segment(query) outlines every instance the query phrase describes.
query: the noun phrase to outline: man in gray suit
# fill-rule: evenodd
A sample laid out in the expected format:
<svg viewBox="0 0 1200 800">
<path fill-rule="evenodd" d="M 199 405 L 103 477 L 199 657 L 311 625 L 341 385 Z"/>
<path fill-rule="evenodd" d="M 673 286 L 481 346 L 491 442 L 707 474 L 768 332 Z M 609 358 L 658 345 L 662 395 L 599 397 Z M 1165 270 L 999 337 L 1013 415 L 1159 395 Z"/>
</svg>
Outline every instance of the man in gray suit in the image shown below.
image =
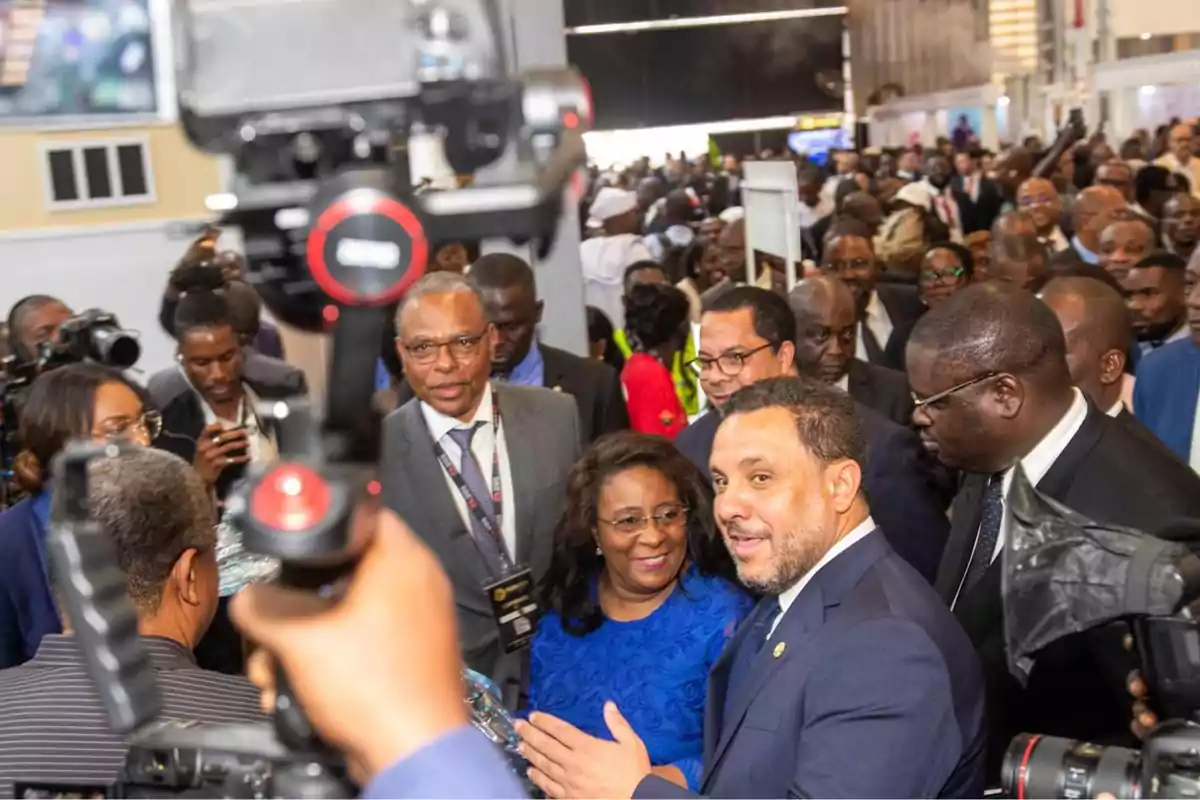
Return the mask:
<svg viewBox="0 0 1200 800">
<path fill-rule="evenodd" d="M 516 707 L 527 678 L 527 653 L 521 648 L 536 625 L 536 614 L 518 624 L 498 622 L 495 609 L 508 593 L 522 592 L 536 599 L 536 587 L 550 564 L 555 527 L 564 508 L 566 475 L 580 452 L 581 435 L 576 405 L 571 396 L 541 388 L 489 383 L 496 330 L 487 320 L 480 292 L 459 274 L 443 272 L 428 274 L 414 285 L 396 311 L 397 350 L 415 397 L 388 416 L 384 422 L 381 472 L 384 504 L 399 514 L 439 557 L 450 576 L 454 588 L 464 660 L 469 667 L 494 679 L 509 706 Z"/>
</svg>

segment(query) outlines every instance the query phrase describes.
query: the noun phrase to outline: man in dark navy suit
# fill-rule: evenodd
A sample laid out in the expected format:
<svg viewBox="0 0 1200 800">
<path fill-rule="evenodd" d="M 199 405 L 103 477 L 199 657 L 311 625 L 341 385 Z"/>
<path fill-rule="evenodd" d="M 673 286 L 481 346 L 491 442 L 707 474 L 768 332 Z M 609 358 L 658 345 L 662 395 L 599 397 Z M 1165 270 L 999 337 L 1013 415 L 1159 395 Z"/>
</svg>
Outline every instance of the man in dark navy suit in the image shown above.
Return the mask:
<svg viewBox="0 0 1200 800">
<path fill-rule="evenodd" d="M 674 443 L 707 477 L 713 441 L 722 417 L 722 409 L 735 391 L 762 379 L 795 374 L 797 322 L 786 300 L 766 290 L 740 286 L 715 299 L 702 317 L 698 359 L 701 384 L 713 408 L 678 435 Z M 914 431 L 896 424 L 861 403 L 854 404 L 870 452 L 863 465 L 865 490 L 871 499 L 873 511 L 894 550 L 932 583 L 950 528 L 945 509 L 949 499 L 933 471 L 933 460 L 925 453 Z"/>
<path fill-rule="evenodd" d="M 761 381 L 736 393 L 727 405 L 712 451 L 716 520 L 744 585 L 764 596 L 712 667 L 707 693 L 702 794 L 717 797 L 980 797 L 983 790 L 984 724 L 983 675 L 969 639 L 931 587 L 891 549 L 872 518 L 862 486 L 863 438 L 850 397 L 815 380 L 785 377 Z M 596 739 L 549 715 L 536 713 L 520 729 L 533 780 L 551 797 L 686 797 L 687 791 L 651 769 L 644 745 L 611 702 L 604 711 L 614 741 Z"/>
</svg>

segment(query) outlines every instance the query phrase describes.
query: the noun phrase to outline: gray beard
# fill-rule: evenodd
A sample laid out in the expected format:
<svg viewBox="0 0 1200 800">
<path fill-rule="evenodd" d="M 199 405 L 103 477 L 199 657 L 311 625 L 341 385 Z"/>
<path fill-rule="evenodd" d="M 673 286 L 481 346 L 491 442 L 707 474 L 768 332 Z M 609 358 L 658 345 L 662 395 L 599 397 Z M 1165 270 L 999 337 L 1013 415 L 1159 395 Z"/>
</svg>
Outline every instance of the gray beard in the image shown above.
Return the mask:
<svg viewBox="0 0 1200 800">
<path fill-rule="evenodd" d="M 753 592 L 768 595 L 778 595 L 794 585 L 816 565 L 829 549 L 813 542 L 800 542 L 790 536 L 777 543 L 772 540 L 773 554 L 772 573 L 765 577 L 750 577 L 744 574 L 741 563 L 734 559 L 739 581 Z"/>
</svg>

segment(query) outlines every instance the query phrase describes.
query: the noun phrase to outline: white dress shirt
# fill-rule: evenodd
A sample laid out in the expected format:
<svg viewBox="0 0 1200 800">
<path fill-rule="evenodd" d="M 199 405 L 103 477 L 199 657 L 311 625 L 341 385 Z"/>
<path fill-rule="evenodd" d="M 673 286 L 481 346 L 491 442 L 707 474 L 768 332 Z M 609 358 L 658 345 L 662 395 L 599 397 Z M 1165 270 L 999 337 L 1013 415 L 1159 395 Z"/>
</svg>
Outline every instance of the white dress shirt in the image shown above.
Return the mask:
<svg viewBox="0 0 1200 800">
<path fill-rule="evenodd" d="M 802 201 L 798 205 L 799 212 L 798 216 L 801 228 L 811 228 L 816 222 L 833 213 L 834 209 L 834 204 L 832 199 L 821 194 L 817 206 L 810 206 L 806 203 Z"/>
<path fill-rule="evenodd" d="M 1076 387 L 1072 404 L 1060 420 L 1028 454 L 1019 461 L 1030 484 L 1034 486 L 1048 473 L 1082 426 L 1088 414 L 1088 404 L 1081 391 Z M 1011 515 L 1007 502 L 1007 496 L 1014 479 L 1015 465 L 1004 472 L 1002 486 L 1003 518 L 991 558 L 993 562 L 1001 554 L 1011 523 Z M 963 586 L 961 582 L 955 597 L 955 603 Z M 974 558 L 974 546 L 969 561 Z M 979 546 L 977 533 L 975 546 Z M 962 580 L 966 578 L 965 571 Z"/>
<path fill-rule="evenodd" d="M 1182 164 L 1174 153 L 1168 153 L 1158 159 L 1155 164 L 1185 177 L 1189 181 L 1191 193 L 1200 199 L 1200 158 L 1191 157 L 1186 165 Z"/>
<path fill-rule="evenodd" d="M 1188 463 L 1193 470 L 1200 473 L 1200 393 L 1198 393 L 1197 400 L 1197 407 L 1194 416 L 1191 444 Z"/>
<path fill-rule="evenodd" d="M 845 392 L 849 393 L 849 381 L 848 372 L 835 382 L 835 386 Z"/>
<path fill-rule="evenodd" d="M 199 392 L 195 392 L 204 415 L 205 426 L 219 424 L 226 431 L 241 427 L 246 428 L 247 438 L 247 453 L 251 463 L 274 460 L 278 455 L 275 443 L 271 435 L 260 422 L 256 409 L 260 402 L 247 384 L 243 383 L 243 395 L 233 420 L 219 417 Z"/>
<path fill-rule="evenodd" d="M 420 407 L 433 441 L 440 443 L 457 470 L 462 470 L 462 451 L 449 434 L 451 430 L 472 428 L 476 423 L 483 422 L 471 439 L 471 448 L 485 480 L 490 482 L 494 454 L 498 448 L 501 489 L 503 498 L 503 515 L 501 531 L 510 560 L 516 565 L 516 499 L 513 487 L 510 461 L 502 421 L 498 431 L 492 428 L 492 388 L 489 383 L 472 419 L 465 423 L 441 413 L 422 401 Z M 465 527 L 471 531 L 473 519 L 459 490 L 445 470 L 438 464 L 439 469 Z"/>
<path fill-rule="evenodd" d="M 1053 253 L 1059 253 L 1069 249 L 1071 245 L 1069 240 L 1065 236 L 1060 227 L 1056 225 L 1049 235 L 1046 238 L 1046 245 L 1051 249 Z"/>
<path fill-rule="evenodd" d="M 1125 405 L 1122 400 L 1118 400 L 1113 406 L 1106 411 L 1106 415 L 1111 418 L 1115 418 L 1120 415 L 1121 412 L 1125 410 Z"/>
<path fill-rule="evenodd" d="M 872 517 L 869 516 L 831 547 L 817 563 L 794 584 L 782 592 L 778 597 L 780 609 L 767 635 L 767 639 L 770 639 L 782 618 L 804 588 L 818 571 L 848 549 L 874 531 L 877 527 Z"/>
<path fill-rule="evenodd" d="M 871 295 L 866 308 L 864 318 L 859 324 L 857 334 L 856 357 L 863 361 L 870 361 L 865 346 L 865 329 L 872 332 L 881 349 L 886 348 L 892 334 L 894 327 L 886 308 L 875 290 Z"/>
</svg>

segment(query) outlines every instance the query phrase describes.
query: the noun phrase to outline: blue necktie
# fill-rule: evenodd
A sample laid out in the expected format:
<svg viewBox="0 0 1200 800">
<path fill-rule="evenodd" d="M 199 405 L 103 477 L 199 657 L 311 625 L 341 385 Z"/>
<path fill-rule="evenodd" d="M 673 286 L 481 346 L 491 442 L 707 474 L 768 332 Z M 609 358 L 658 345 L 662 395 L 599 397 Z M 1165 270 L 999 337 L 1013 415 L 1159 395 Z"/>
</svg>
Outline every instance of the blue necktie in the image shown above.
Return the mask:
<svg viewBox="0 0 1200 800">
<path fill-rule="evenodd" d="M 746 623 L 749 627 L 746 635 L 741 641 L 732 663 L 726 689 L 724 716 L 728 716 L 730 703 L 739 695 L 750 672 L 754 661 L 763 648 L 772 625 L 780 610 L 780 604 L 777 596 L 773 595 L 762 598 L 750 620 Z"/>
<path fill-rule="evenodd" d="M 447 435 L 457 444 L 461 451 L 461 460 L 460 475 L 470 492 L 478 502 L 481 509 L 497 528 L 490 483 L 484 476 L 480 465 L 471 448 L 471 442 L 475 434 L 484 423 L 476 422 L 471 428 L 450 430 Z M 491 574 L 498 576 L 503 574 L 505 559 L 501 556 L 497 539 L 488 532 L 472 512 L 468 509 L 471 533 L 477 544 Z"/>
</svg>

